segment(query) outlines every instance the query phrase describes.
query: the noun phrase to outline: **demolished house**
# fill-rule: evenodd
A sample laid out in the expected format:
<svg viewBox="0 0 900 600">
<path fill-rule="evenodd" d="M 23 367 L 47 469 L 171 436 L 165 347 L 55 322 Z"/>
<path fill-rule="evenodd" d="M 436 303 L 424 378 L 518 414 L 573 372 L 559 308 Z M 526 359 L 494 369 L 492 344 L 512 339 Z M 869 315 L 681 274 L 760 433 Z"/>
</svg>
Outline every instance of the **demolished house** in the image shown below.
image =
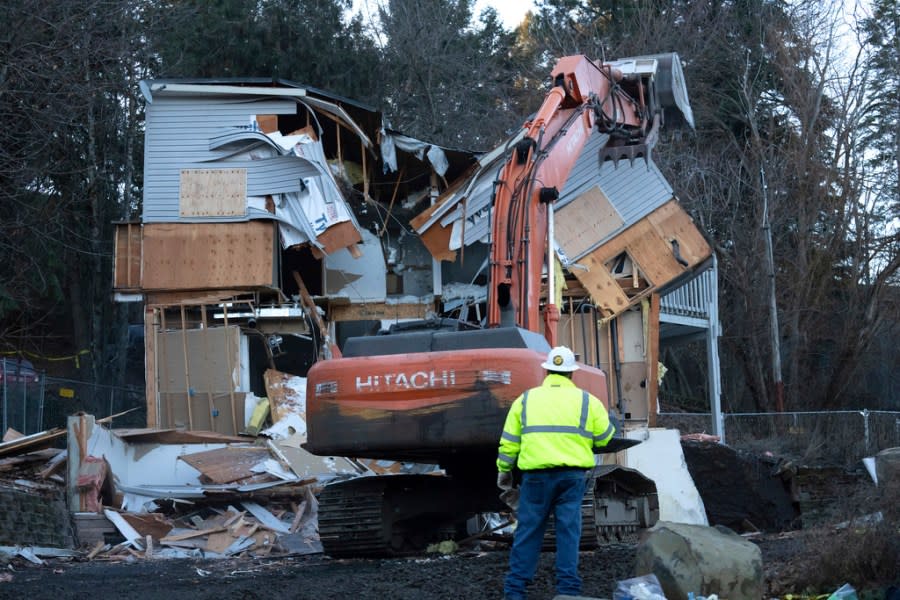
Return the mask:
<svg viewBox="0 0 900 600">
<path fill-rule="evenodd" d="M 306 374 L 314 363 L 339 355 L 347 337 L 376 334 L 409 320 L 437 317 L 478 320 L 488 293 L 489 220 L 495 178 L 517 137 L 484 154 L 439 147 L 392 130 L 375 109 L 311 88 L 270 80 L 209 81 L 157 80 L 140 83 L 146 100 L 146 123 L 143 214 L 140 220 L 116 225 L 114 283 L 117 301 L 143 303 L 146 380 L 146 430 L 116 430 L 84 416 L 70 417 L 67 501 L 76 518 L 75 540 L 103 556 L 232 556 L 315 551 L 315 501 L 317 492 L 333 479 L 428 470 L 420 465 L 349 457 L 316 457 L 304 450 Z M 627 420 L 655 424 L 659 344 L 705 336 L 710 354 L 710 408 L 718 415 L 716 272 L 707 244 L 674 197 L 672 189 L 650 158 L 596 164 L 597 149 L 606 142 L 598 132 L 589 140 L 557 204 L 556 252 L 567 272 L 560 299 L 559 341 L 609 374 L 610 397 Z M 652 444 L 634 450 L 630 462 L 661 478 L 666 465 L 652 465 Z M 702 522 L 693 499 L 672 499 L 670 510 Z"/>
</svg>

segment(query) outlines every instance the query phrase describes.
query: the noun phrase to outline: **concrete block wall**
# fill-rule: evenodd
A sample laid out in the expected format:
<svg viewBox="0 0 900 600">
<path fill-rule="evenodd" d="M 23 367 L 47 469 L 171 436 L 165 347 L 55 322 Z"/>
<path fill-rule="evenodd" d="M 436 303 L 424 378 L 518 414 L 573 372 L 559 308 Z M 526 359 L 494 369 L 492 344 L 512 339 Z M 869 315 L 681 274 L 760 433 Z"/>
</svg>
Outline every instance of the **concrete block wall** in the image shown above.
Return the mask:
<svg viewBox="0 0 900 600">
<path fill-rule="evenodd" d="M 0 484 L 0 545 L 17 546 L 36 546 L 60 548 L 72 548 L 74 544 L 72 521 L 66 506 L 64 491 L 54 492 L 27 492 Z"/>
</svg>

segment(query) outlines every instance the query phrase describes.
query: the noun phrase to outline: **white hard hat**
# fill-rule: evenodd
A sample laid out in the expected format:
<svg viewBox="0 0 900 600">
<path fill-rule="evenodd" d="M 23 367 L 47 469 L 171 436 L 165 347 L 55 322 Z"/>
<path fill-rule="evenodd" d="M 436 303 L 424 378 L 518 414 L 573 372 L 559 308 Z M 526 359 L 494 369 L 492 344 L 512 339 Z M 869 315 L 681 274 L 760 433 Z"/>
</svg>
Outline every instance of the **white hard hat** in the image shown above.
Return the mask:
<svg viewBox="0 0 900 600">
<path fill-rule="evenodd" d="M 571 372 L 575 371 L 579 368 L 576 362 L 574 353 L 568 348 L 564 346 L 559 346 L 552 349 L 548 354 L 545 362 L 541 366 L 548 371 L 563 372 Z"/>
</svg>

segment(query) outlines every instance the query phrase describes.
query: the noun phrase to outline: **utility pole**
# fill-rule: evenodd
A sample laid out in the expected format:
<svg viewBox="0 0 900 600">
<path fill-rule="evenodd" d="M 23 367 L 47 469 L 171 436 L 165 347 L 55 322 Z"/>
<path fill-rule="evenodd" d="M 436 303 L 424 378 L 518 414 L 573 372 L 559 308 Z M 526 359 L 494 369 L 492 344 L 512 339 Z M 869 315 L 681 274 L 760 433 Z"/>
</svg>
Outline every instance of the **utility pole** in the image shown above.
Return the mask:
<svg viewBox="0 0 900 600">
<path fill-rule="evenodd" d="M 776 285 L 771 226 L 769 220 L 767 189 L 767 183 L 763 166 L 760 166 L 760 172 L 763 202 L 763 231 L 766 248 L 766 256 L 769 293 L 769 307 L 772 365 L 774 385 L 776 412 L 784 412 L 784 389 L 781 366 L 779 330 L 776 299 Z"/>
</svg>

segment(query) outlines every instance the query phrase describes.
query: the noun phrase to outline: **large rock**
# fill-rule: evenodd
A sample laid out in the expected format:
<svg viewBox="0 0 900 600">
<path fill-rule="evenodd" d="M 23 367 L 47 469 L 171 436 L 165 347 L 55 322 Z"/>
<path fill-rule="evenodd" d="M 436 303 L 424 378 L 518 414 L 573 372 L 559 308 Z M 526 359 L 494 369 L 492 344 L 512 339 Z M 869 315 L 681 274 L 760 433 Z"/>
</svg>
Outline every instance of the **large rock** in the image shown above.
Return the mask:
<svg viewBox="0 0 900 600">
<path fill-rule="evenodd" d="M 759 600 L 764 594 L 763 566 L 760 548 L 725 528 L 716 528 L 667 522 L 660 522 L 646 533 L 636 552 L 636 575 L 655 574 L 659 581 L 668 600 L 684 600 L 691 591 L 696 596 L 707 596 L 714 594 L 729 600 Z"/>
</svg>

